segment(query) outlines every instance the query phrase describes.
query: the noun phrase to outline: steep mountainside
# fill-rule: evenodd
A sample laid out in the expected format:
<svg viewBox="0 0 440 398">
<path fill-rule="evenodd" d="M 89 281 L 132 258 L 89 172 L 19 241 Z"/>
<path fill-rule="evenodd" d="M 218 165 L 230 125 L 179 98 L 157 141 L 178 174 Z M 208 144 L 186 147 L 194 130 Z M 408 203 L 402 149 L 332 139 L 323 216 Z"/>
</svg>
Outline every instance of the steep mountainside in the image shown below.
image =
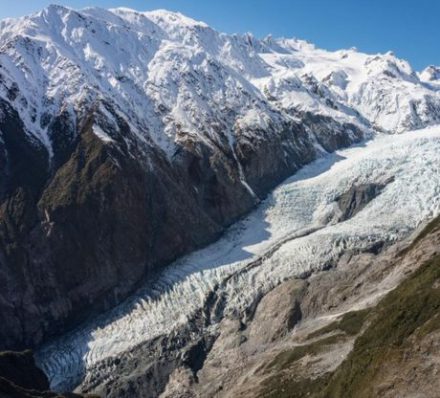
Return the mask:
<svg viewBox="0 0 440 398">
<path fill-rule="evenodd" d="M 354 307 L 354 311 L 337 312 L 344 306 L 340 303 L 331 311 L 337 315 L 327 320 L 327 325 L 320 328 L 315 326 L 313 334 L 308 330 L 299 331 L 295 337 L 297 345 L 278 345 L 279 351 L 271 354 L 271 359 L 264 359 L 256 374 L 257 385 L 245 381 L 234 396 L 283 397 L 341 398 L 362 397 L 415 397 L 426 398 L 438 396 L 439 386 L 437 375 L 439 368 L 439 346 L 438 341 L 440 330 L 439 316 L 440 298 L 439 292 L 440 270 L 440 257 L 438 253 L 440 242 L 440 219 L 436 218 L 428 225 L 409 247 L 394 254 L 395 258 L 389 258 L 386 268 L 379 266 L 380 271 L 365 278 L 355 272 L 350 279 L 362 284 L 373 283 L 379 277 L 384 278 L 380 273 L 400 275 L 401 282 L 397 287 L 376 303 L 365 308 Z M 340 289 L 347 279 L 335 283 Z M 350 285 L 341 291 L 346 296 Z M 303 308 L 308 305 L 306 298 L 302 303 Z M 332 364 L 328 358 L 336 359 Z M 321 293 L 315 291 L 317 298 Z"/>
<path fill-rule="evenodd" d="M 380 135 L 367 142 L 329 154 L 304 167 L 277 187 L 255 210 L 234 225 L 216 242 L 179 259 L 119 306 L 40 348 L 37 352 L 37 362 L 50 378 L 53 389 L 65 390 L 77 387 L 79 391 L 96 393 L 110 398 L 133 397 L 156 398 L 162 393 L 167 397 L 232 397 L 247 386 L 246 397 L 257 396 L 252 390 L 268 376 L 282 376 L 285 372 L 257 372 L 261 365 L 273 359 L 273 353 L 303 345 L 299 351 L 311 356 L 314 352 L 303 339 L 348 312 L 361 310 L 373 305 L 401 281 L 408 270 L 418 266 L 438 249 L 434 244 L 413 252 L 402 265 L 398 258 L 402 250 L 411 240 L 412 233 L 440 213 L 440 127 L 433 127 L 396 136 Z M 320 375 L 322 367 L 336 365 L 351 351 L 352 335 L 325 354 L 316 371 Z M 311 377 L 307 363 L 304 369 L 306 379 Z"/>
<path fill-rule="evenodd" d="M 396 133 L 437 124 L 440 119 L 439 85 L 435 67 L 419 75 L 405 62 L 390 54 L 370 56 L 351 50 L 329 53 L 302 41 L 223 34 L 179 14 L 163 11 L 140 13 L 125 9 L 76 11 L 52 5 L 33 16 L 0 21 L 0 348 L 32 347 L 77 324 L 87 316 L 115 305 L 164 265 L 219 236 L 226 227 L 253 208 L 277 183 L 324 153 L 361 141 L 378 131 Z"/>
</svg>

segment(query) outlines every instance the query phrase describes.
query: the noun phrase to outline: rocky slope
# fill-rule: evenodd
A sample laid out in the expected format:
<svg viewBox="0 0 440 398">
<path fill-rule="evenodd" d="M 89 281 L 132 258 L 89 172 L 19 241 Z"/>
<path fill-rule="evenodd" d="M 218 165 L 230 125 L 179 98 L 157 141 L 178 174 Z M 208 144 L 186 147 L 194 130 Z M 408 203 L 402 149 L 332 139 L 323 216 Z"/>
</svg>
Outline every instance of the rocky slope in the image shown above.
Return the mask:
<svg viewBox="0 0 440 398">
<path fill-rule="evenodd" d="M 255 360 L 260 366 L 269 350 L 297 343 L 297 330 L 310 322 L 317 322 L 308 333 L 336 318 L 338 313 L 352 311 L 372 304 L 396 285 L 403 275 L 402 269 L 390 274 L 401 242 L 440 211 L 439 178 L 440 129 L 434 128 L 392 136 L 380 136 L 364 144 L 330 154 L 306 166 L 278 187 L 252 213 L 229 229 L 223 237 L 211 245 L 178 260 L 117 308 L 38 350 L 38 362 L 50 377 L 53 387 L 62 390 L 78 386 L 78 391 L 98 393 L 108 397 L 156 397 L 169 389 L 177 394 L 183 382 L 192 394 L 208 397 L 222 394 L 233 397 L 238 376 L 249 377 L 249 363 Z M 335 358 L 329 354 L 328 361 L 336 364 Z M 341 347 L 348 353 L 350 346 Z"/>
<path fill-rule="evenodd" d="M 155 351 L 157 346 L 178 348 L 161 338 L 148 348 L 138 347 L 130 352 L 131 361 L 122 356 L 115 369 L 123 369 L 130 363 L 137 368 L 125 369 L 124 378 L 117 378 L 102 392 L 109 396 L 159 396 L 163 398 L 230 397 L 312 397 L 317 398 L 418 396 L 427 398 L 436 396 L 438 389 L 439 354 L 438 349 L 438 311 L 440 300 L 438 296 L 440 224 L 437 219 L 405 241 L 387 248 L 379 254 L 363 253 L 343 257 L 332 271 L 314 275 L 306 279 L 292 279 L 282 283 L 261 298 L 244 323 L 239 317 L 229 316 L 222 320 L 215 338 L 184 349 L 183 354 L 172 361 L 166 355 L 161 358 L 162 364 L 152 358 L 149 367 L 143 368 L 148 350 Z M 160 395 L 157 383 L 168 370 L 173 369 Z M 187 338 L 184 329 L 178 334 L 183 339 Z M 129 383 L 125 378 L 130 373 Z"/>
<path fill-rule="evenodd" d="M 33 347 L 79 324 L 89 316 L 114 306 L 178 257 L 214 240 L 232 223 L 250 211 L 278 183 L 318 157 L 375 135 L 377 131 L 396 133 L 437 124 L 440 119 L 440 87 L 435 67 L 418 74 L 391 53 L 369 56 L 353 49 L 327 53 L 304 41 L 267 38 L 260 41 L 250 35 L 226 35 L 179 14 L 163 11 L 141 13 L 125 9 L 76 11 L 58 6 L 51 6 L 29 17 L 0 21 L 0 349 Z M 361 189 L 347 189 L 334 198 L 347 207 L 343 214 L 316 213 L 324 224 L 352 217 L 393 180 L 389 174 Z M 435 212 L 424 207 L 396 235 L 400 237 Z M 188 362 L 194 362 L 199 345 L 188 351 Z M 176 367 L 164 364 L 168 375 Z M 210 347 L 210 340 L 200 342 Z"/>
<path fill-rule="evenodd" d="M 266 296 L 257 309 L 255 320 L 260 336 L 266 337 L 264 350 L 251 351 L 238 368 L 230 360 L 228 376 L 216 381 L 211 369 L 214 365 L 207 364 L 201 384 L 205 388 L 200 396 L 275 397 L 399 397 L 403 396 L 434 397 L 438 392 L 439 351 L 438 346 L 440 297 L 438 292 L 439 270 L 440 221 L 438 217 L 408 246 L 404 244 L 386 251 L 379 256 L 355 256 L 342 269 L 315 277 L 294 290 L 295 281 L 286 282 Z M 289 330 L 282 317 L 288 315 L 292 310 L 301 312 L 303 319 L 294 332 L 283 338 L 267 335 L 278 327 Z M 222 355 L 226 358 L 248 351 L 250 345 L 259 343 L 249 331 L 249 340 L 234 346 L 226 346 L 227 336 L 219 344 L 217 356 L 221 348 L 225 349 Z M 295 292 L 294 297 L 286 302 L 278 316 L 267 318 L 271 311 L 280 312 L 276 304 L 285 299 L 285 290 Z M 179 379 L 185 380 L 177 371 L 164 397 L 181 396 L 173 394 Z M 186 382 L 187 396 L 194 396 L 194 382 Z M 374 298 L 371 293 L 382 289 L 372 286 L 385 283 L 386 290 Z M 331 293 L 331 302 L 325 292 L 326 287 Z"/>
<path fill-rule="evenodd" d="M 0 156 L 2 178 L 0 184 L 0 273 L 1 339 L 3 348 L 17 348 L 33 346 L 75 324 L 89 314 L 111 307 L 132 292 L 140 282 L 177 257 L 214 239 L 232 222 L 250 210 L 270 188 L 319 154 L 323 149 L 332 150 L 362 139 L 366 129 L 351 119 L 338 121 L 323 115 L 304 115 L 302 120 L 295 119 L 271 104 L 246 76 L 222 61 L 233 62 L 244 57 L 250 70 L 263 61 L 249 56 L 245 38 L 228 37 L 213 31 L 205 25 L 171 13 L 161 12 L 142 14 L 124 10 L 88 10 L 77 12 L 59 6 L 52 6 L 35 15 L 17 20 L 2 21 L 0 27 Z M 220 52 L 233 45 L 233 54 L 224 58 Z"/>
</svg>

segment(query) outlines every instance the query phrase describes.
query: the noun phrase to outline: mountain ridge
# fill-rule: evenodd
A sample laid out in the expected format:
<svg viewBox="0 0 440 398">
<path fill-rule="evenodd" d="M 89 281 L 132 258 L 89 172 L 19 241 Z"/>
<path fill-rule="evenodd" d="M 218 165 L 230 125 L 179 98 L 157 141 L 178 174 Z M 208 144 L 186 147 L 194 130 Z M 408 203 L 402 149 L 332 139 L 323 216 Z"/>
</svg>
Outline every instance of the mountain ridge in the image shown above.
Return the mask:
<svg viewBox="0 0 440 398">
<path fill-rule="evenodd" d="M 44 144 L 51 155 L 50 114 L 65 111 L 78 117 L 96 102 L 104 99 L 116 106 L 126 120 L 130 120 L 141 139 L 151 141 L 171 156 L 174 152 L 173 141 L 180 140 L 179 133 L 195 133 L 202 139 L 218 137 L 209 125 L 228 123 L 236 128 L 266 127 L 268 121 L 277 124 L 290 113 L 297 118 L 298 102 L 307 102 L 298 108 L 301 113 L 309 111 L 360 125 L 365 129 L 367 124 L 392 132 L 424 127 L 438 121 L 438 92 L 432 87 L 428 88 L 420 78 L 428 73 L 418 74 L 404 61 L 398 59 L 391 53 L 368 56 L 353 50 L 341 50 L 334 53 L 318 49 L 302 40 L 268 38 L 259 40 L 250 35 L 228 35 L 214 31 L 205 24 L 176 13 L 161 10 L 142 13 L 123 8 L 109 10 L 90 8 L 78 11 L 60 6 L 50 6 L 39 13 L 18 19 L 1 21 L 3 80 L 2 98 L 15 98 L 10 104 L 24 115 L 30 114 L 30 120 L 25 120 L 26 128 Z M 232 119 L 206 108 L 206 104 L 235 111 Z M 387 117 L 381 115 L 385 110 L 374 104 L 381 97 L 387 101 Z M 412 88 L 411 100 L 405 104 L 398 90 L 406 92 Z M 433 107 L 436 112 L 430 112 L 434 120 L 425 120 L 427 107 Z M 396 102 L 403 110 L 400 115 L 388 105 Z M 12 66 L 27 62 L 24 74 Z M 242 96 L 240 90 L 252 99 L 252 104 Z M 227 77 L 225 86 L 215 80 Z M 376 87 L 378 77 L 385 90 Z M 195 108 L 199 117 L 190 116 Z M 129 113 L 129 106 L 139 109 Z M 241 97 L 232 101 L 231 94 Z M 400 87 L 391 87 L 399 81 Z M 34 88 L 38 83 L 43 89 Z M 256 118 L 255 109 L 261 114 Z M 355 113 L 363 114 L 363 120 Z M 366 103 L 364 96 L 371 97 Z M 426 95 L 432 95 L 428 102 Z"/>
<path fill-rule="evenodd" d="M 230 225 L 248 212 L 277 184 L 317 157 L 373 136 L 375 130 L 398 132 L 433 125 L 440 121 L 440 101 L 437 83 L 424 83 L 407 63 L 390 54 L 370 56 L 350 50 L 329 53 L 301 40 L 268 38 L 259 40 L 250 35 L 226 35 L 180 14 L 163 11 L 141 13 L 126 9 L 105 10 L 96 8 L 77 11 L 60 6 L 51 6 L 31 16 L 0 21 L 0 163 L 3 167 L 0 182 L 0 284 L 5 287 L 0 295 L 3 345 L 18 348 L 32 347 L 76 325 L 83 317 L 112 307 L 130 294 L 139 284 L 178 257 L 212 241 Z"/>
</svg>

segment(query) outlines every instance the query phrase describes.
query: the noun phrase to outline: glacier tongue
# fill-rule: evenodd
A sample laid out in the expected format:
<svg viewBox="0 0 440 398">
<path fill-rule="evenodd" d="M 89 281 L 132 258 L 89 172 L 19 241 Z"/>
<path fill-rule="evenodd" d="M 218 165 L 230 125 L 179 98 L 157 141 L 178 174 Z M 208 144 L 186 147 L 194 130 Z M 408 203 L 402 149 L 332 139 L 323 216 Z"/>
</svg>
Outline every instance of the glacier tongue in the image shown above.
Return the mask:
<svg viewBox="0 0 440 398">
<path fill-rule="evenodd" d="M 318 272 L 331 265 L 345 252 L 371 250 L 378 244 L 392 243 L 405 237 L 422 223 L 440 212 L 440 128 L 435 127 L 395 136 L 378 135 L 371 141 L 331 154 L 314 162 L 283 183 L 250 215 L 236 224 L 217 242 L 177 261 L 130 299 L 112 311 L 66 336 L 41 348 L 37 353 L 39 363 L 50 377 L 53 388 L 60 389 L 78 385 L 84 375 L 105 359 L 131 350 L 138 344 L 160 335 L 167 334 L 184 324 L 205 304 L 208 295 L 214 289 L 226 299 L 223 314 L 244 312 L 259 295 L 267 292 L 286 278 L 303 277 L 313 272 Z M 338 223 L 340 212 L 336 200 L 354 185 L 386 183 L 384 190 L 352 218 Z M 209 327 L 215 328 L 215 318 Z"/>
<path fill-rule="evenodd" d="M 115 118 L 123 120 L 140 142 L 158 146 L 171 160 L 177 147 L 196 141 L 230 150 L 237 163 L 241 183 L 253 194 L 235 151 L 235 144 L 240 136 L 249 136 L 251 141 L 274 139 L 289 121 L 306 122 L 307 118 L 323 117 L 360 129 L 366 138 L 373 129 L 394 133 L 440 124 L 440 97 L 439 68 L 431 67 L 417 75 L 409 64 L 391 54 L 366 55 L 353 49 L 329 52 L 297 39 L 257 39 L 250 35 L 229 35 L 217 32 L 205 24 L 176 13 L 161 10 L 144 13 L 122 8 L 107 10 L 93 8 L 77 11 L 59 6 L 51 6 L 27 18 L 0 21 L 0 97 L 18 111 L 29 134 L 44 144 L 50 155 L 54 155 L 51 122 L 55 116 L 66 112 L 72 120 L 79 120 L 98 105 L 100 118 L 93 128 L 94 134 L 108 145 L 116 145 L 111 134 Z M 207 296 L 214 290 L 225 299 L 221 315 L 245 311 L 259 297 L 286 278 L 302 277 L 330 266 L 344 251 L 373 250 L 378 244 L 391 243 L 405 236 L 439 211 L 440 128 L 432 128 L 395 136 L 377 135 L 372 141 L 327 156 L 306 167 L 279 187 L 250 215 L 232 227 L 218 242 L 177 261 L 118 308 L 39 350 L 38 357 L 56 389 L 78 384 L 83 376 L 106 358 L 128 351 L 137 344 L 167 333 L 186 323 L 206 302 Z M 356 185 L 374 184 L 386 184 L 383 191 L 351 219 L 341 222 L 337 199 Z M 313 137 L 320 125 L 312 125 L 307 132 Z"/>
</svg>

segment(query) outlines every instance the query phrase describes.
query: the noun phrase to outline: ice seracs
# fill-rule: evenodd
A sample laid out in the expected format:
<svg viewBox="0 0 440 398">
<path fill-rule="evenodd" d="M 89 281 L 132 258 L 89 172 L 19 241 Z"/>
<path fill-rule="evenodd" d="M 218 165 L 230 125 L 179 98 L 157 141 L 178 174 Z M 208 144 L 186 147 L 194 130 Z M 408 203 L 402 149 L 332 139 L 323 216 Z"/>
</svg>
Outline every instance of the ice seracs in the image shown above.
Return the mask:
<svg viewBox="0 0 440 398">
<path fill-rule="evenodd" d="M 168 334 L 189 320 L 195 312 L 203 307 L 209 294 L 217 287 L 217 294 L 224 294 L 225 314 L 241 313 L 259 297 L 287 278 L 304 276 L 322 270 L 345 253 L 373 250 L 378 245 L 391 244 L 405 237 L 418 226 L 440 213 L 440 127 L 433 128 L 394 136 L 380 135 L 373 140 L 358 146 L 330 154 L 305 167 L 301 171 L 281 185 L 251 214 L 236 225 L 219 241 L 178 261 L 163 272 L 159 278 L 112 312 L 58 341 L 43 348 L 38 354 L 40 363 L 51 377 L 54 387 L 65 388 L 79 382 L 84 368 L 89 372 L 104 359 L 129 351 L 138 344 L 163 334 Z M 335 200 L 354 186 L 373 183 L 384 184 L 384 190 L 352 218 L 338 223 L 339 210 Z M 104 370 L 101 365 L 100 372 L 107 372 L 110 378 L 111 369 Z M 216 327 L 215 321 L 209 327 Z"/>
</svg>

